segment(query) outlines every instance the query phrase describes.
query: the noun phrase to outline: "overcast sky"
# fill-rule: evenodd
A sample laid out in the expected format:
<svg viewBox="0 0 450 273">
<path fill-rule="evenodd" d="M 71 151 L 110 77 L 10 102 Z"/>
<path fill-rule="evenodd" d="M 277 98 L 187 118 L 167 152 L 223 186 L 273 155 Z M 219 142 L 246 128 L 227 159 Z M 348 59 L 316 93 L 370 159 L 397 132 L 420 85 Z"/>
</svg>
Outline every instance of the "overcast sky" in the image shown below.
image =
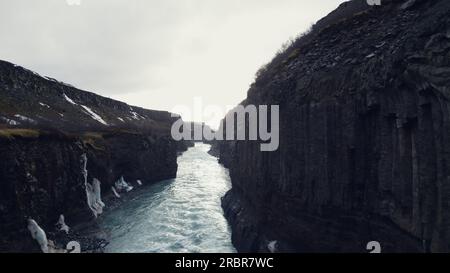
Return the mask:
<svg viewBox="0 0 450 273">
<path fill-rule="evenodd" d="M 304 31 L 313 23 L 338 6 L 344 0 L 121 0 L 81 0 L 81 5 L 68 5 L 78 0 L 0 0 L 0 58 L 23 66 L 42 74 L 71 84 L 81 89 L 90 91 L 142 107 L 169 111 L 178 105 L 194 106 L 193 97 L 200 97 L 205 105 L 216 105 L 220 106 L 235 105 L 243 100 L 258 68 L 269 61 L 285 41 Z M 188 113 L 183 113 L 185 121 L 191 119 Z"/>
</svg>

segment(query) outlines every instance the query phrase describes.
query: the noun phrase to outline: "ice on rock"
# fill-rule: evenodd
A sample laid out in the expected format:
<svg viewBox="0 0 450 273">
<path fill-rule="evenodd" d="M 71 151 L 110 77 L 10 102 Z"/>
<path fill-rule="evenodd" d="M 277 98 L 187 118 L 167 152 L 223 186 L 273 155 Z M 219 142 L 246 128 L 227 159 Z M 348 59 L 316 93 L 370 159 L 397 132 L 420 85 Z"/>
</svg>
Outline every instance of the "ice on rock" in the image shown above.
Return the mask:
<svg viewBox="0 0 450 273">
<path fill-rule="evenodd" d="M 272 253 L 278 252 L 277 251 L 277 246 L 278 242 L 276 241 L 271 241 L 267 246 L 269 251 Z"/>
<path fill-rule="evenodd" d="M 132 190 L 134 188 L 125 181 L 123 176 L 117 181 L 116 181 L 115 185 L 115 189 L 119 192 L 128 192 Z"/>
<path fill-rule="evenodd" d="M 88 204 L 90 208 L 94 214 L 95 217 L 103 213 L 103 209 L 105 206 L 101 199 L 100 185 L 100 181 L 96 179 L 95 178 L 92 185 L 88 183 L 86 185 L 87 196 L 88 200 Z"/>
<path fill-rule="evenodd" d="M 97 204 L 103 208 L 105 205 L 101 199 L 101 183 L 98 179 L 94 178 L 93 180 L 93 184 L 95 196 L 96 200 L 95 200 Z"/>
<path fill-rule="evenodd" d="M 115 196 L 115 197 L 120 198 L 121 198 L 120 194 L 118 194 L 114 186 L 110 188 L 112 189 L 112 191 Z"/>
<path fill-rule="evenodd" d="M 60 231 L 63 231 L 67 233 L 65 234 L 68 234 L 70 229 L 68 225 L 65 223 L 65 219 L 64 215 L 60 215 L 59 219 L 57 223 L 57 225 Z"/>
<path fill-rule="evenodd" d="M 101 196 L 100 181 L 97 180 L 99 179 L 94 179 L 93 184 L 88 183 L 87 159 L 87 158 L 86 154 L 83 154 L 81 159 L 83 167 L 82 172 L 85 181 L 85 185 L 87 200 L 88 207 L 90 208 L 93 213 L 95 217 L 103 213 L 103 208 L 105 205 L 101 200 Z"/>
<path fill-rule="evenodd" d="M 117 198 L 120 198 L 120 192 L 128 192 L 134 189 L 133 188 L 133 187 L 125 181 L 123 175 L 119 180 L 115 182 L 115 184 L 112 188 L 112 190 L 114 194 Z"/>
<path fill-rule="evenodd" d="M 103 213 L 103 208 L 97 201 L 97 200 L 93 185 L 87 183 L 86 186 L 87 197 L 88 205 L 95 217 Z"/>
<path fill-rule="evenodd" d="M 28 223 L 28 230 L 30 231 L 32 238 L 38 242 L 43 253 L 48 253 L 49 251 L 48 245 L 48 241 L 45 233 L 43 229 L 39 226 L 35 220 L 29 218 Z"/>
<path fill-rule="evenodd" d="M 87 178 L 88 174 L 87 169 L 87 155 L 85 154 L 84 153 L 81 157 L 82 167 L 83 165 L 82 172 L 84 179 L 86 185 L 87 183 Z"/>
<path fill-rule="evenodd" d="M 89 208 L 90 208 L 96 218 L 98 216 L 97 211 L 93 206 L 94 202 L 93 191 L 92 185 L 88 183 L 85 184 L 86 189 L 87 203 Z"/>
</svg>

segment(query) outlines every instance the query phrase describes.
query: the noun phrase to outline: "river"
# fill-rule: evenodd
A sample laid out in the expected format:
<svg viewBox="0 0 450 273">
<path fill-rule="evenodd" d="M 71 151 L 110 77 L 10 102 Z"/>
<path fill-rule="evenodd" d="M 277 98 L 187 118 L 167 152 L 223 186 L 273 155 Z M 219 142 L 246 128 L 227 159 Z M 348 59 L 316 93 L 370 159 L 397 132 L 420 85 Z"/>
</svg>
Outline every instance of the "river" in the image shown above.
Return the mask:
<svg viewBox="0 0 450 273">
<path fill-rule="evenodd" d="M 140 188 L 133 192 L 129 193 L 129 200 L 111 210 L 106 211 L 100 220 L 100 225 L 108 234 L 110 243 L 105 252 L 136 253 L 209 253 L 213 252 L 224 253 L 236 252 L 231 243 L 231 231 L 224 217 L 220 203 L 220 199 L 230 187 L 229 171 L 219 164 L 216 159 L 207 153 L 210 145 L 199 143 L 178 157 L 178 171 L 176 179 L 168 180 Z"/>
</svg>

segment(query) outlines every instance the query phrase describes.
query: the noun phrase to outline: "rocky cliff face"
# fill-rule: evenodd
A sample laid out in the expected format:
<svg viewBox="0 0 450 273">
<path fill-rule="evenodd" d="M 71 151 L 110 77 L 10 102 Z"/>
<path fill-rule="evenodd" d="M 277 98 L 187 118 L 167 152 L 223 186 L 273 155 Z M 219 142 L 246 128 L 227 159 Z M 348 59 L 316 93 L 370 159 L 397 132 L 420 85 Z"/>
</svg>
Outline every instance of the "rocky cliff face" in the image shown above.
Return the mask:
<svg viewBox="0 0 450 273">
<path fill-rule="evenodd" d="M 224 210 L 233 230 L 233 242 L 240 252 L 256 251 L 321 252 L 365 252 L 368 241 L 380 241 L 383 252 L 450 252 L 450 104 L 450 2 L 446 0 L 418 1 L 382 1 L 381 7 L 369 7 L 361 12 L 346 11 L 343 5 L 333 16 L 332 24 L 315 29 L 305 38 L 300 39 L 261 71 L 243 104 L 280 105 L 280 148 L 275 152 L 260 153 L 258 143 L 250 141 L 223 142 L 215 144 L 221 161 L 229 167 L 233 188 L 223 199 Z"/>
<path fill-rule="evenodd" d="M 92 185 L 95 178 L 100 181 L 101 194 L 104 198 L 113 195 L 112 188 L 122 176 L 132 186 L 137 187 L 139 183 L 149 183 L 175 177 L 177 170 L 177 153 L 187 148 L 186 142 L 174 142 L 170 136 L 171 125 L 174 120 L 169 113 L 142 109 L 96 95 L 44 77 L 20 67 L 4 62 L 0 62 L 0 153 L 2 157 L 0 163 L 0 251 L 39 251 L 37 244 L 33 241 L 27 228 L 27 219 L 34 219 L 47 233 L 50 239 L 54 239 L 51 234 L 61 214 L 65 216 L 66 223 L 71 226 L 91 220 L 95 218 L 87 196 L 87 184 Z"/>
</svg>

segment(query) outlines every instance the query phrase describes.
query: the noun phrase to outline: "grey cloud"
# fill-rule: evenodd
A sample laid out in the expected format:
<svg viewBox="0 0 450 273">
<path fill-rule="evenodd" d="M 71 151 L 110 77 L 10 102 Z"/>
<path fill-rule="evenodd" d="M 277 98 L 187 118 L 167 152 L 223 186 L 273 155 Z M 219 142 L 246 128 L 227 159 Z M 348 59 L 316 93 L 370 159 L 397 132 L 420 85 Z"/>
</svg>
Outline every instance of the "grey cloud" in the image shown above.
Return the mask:
<svg viewBox="0 0 450 273">
<path fill-rule="evenodd" d="M 189 104 L 193 95 L 203 96 L 205 103 L 220 104 L 234 104 L 243 99 L 257 69 L 271 58 L 285 40 L 305 30 L 313 22 L 337 6 L 343 0 L 324 0 L 320 1 L 300 0 L 104 0 L 82 0 L 81 6 L 68 6 L 65 0 L 0 0 L 0 34 L 3 38 L 0 47 L 0 58 L 22 65 L 38 72 L 72 84 L 78 87 L 145 107 L 169 110 L 176 104 Z"/>
</svg>

